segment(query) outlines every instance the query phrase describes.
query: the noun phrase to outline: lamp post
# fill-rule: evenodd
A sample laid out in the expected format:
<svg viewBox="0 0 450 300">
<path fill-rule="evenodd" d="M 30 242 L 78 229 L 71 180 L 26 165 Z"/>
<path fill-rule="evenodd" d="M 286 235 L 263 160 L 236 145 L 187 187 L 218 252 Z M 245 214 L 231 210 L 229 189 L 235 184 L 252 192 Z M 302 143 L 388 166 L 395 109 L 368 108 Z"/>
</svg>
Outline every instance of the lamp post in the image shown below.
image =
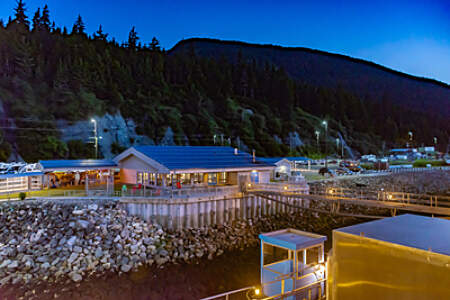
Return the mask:
<svg viewBox="0 0 450 300">
<path fill-rule="evenodd" d="M 320 132 L 321 131 L 317 130 L 315 132 L 317 144 L 317 149 L 319 153 L 320 151 L 319 146 L 319 142 Z"/>
<path fill-rule="evenodd" d="M 97 122 L 96 120 L 92 118 L 91 121 L 94 125 L 94 131 L 93 129 L 94 135 L 94 139 L 95 155 L 96 160 L 98 156 L 98 145 L 97 128 Z"/>
<path fill-rule="evenodd" d="M 325 128 L 325 140 L 324 138 L 325 142 L 325 168 L 328 168 L 327 155 L 327 135 L 328 125 L 327 121 L 324 120 L 322 123 L 322 124 Z"/>
<path fill-rule="evenodd" d="M 339 154 L 339 138 L 336 138 L 336 152 L 338 156 Z"/>
</svg>

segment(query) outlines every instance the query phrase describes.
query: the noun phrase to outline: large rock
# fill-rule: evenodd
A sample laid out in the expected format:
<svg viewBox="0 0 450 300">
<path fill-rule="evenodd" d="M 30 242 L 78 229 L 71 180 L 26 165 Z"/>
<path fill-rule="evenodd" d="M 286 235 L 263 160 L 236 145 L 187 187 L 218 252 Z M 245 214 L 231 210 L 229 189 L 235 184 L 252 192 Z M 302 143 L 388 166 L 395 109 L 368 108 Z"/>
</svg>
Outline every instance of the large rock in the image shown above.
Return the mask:
<svg viewBox="0 0 450 300">
<path fill-rule="evenodd" d="M 121 266 L 121 271 L 125 273 L 129 272 L 132 268 L 132 266 L 127 264 L 125 264 Z"/>
<path fill-rule="evenodd" d="M 70 256 L 67 261 L 68 261 L 69 264 L 71 264 L 77 259 L 78 255 L 78 253 L 74 252 L 70 255 Z"/>
<path fill-rule="evenodd" d="M 82 276 L 78 273 L 75 272 L 71 274 L 71 278 L 74 282 L 78 282 L 82 280 Z"/>
</svg>

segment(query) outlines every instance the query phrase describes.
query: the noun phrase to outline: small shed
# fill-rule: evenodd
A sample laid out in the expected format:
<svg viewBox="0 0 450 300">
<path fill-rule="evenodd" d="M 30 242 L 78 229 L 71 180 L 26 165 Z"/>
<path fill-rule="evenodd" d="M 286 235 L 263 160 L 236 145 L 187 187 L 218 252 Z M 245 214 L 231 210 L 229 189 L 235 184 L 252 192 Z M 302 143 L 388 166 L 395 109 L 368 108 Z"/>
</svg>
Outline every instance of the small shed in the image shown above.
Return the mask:
<svg viewBox="0 0 450 300">
<path fill-rule="evenodd" d="M 363 299 L 367 300 L 376 299 L 431 299 L 438 300 L 450 299 L 450 220 L 406 214 L 403 215 L 341 228 L 333 231 L 333 252 L 329 264 L 327 298 L 332 300 L 351 299 Z"/>
<path fill-rule="evenodd" d="M 295 297 L 286 299 L 293 299 L 305 297 L 311 299 L 317 299 L 325 294 L 325 270 L 324 243 L 327 238 L 325 236 L 289 228 L 259 235 L 261 242 L 261 284 L 265 295 L 271 297 L 288 293 L 296 293 Z M 306 287 L 310 288 L 303 290 Z"/>
</svg>

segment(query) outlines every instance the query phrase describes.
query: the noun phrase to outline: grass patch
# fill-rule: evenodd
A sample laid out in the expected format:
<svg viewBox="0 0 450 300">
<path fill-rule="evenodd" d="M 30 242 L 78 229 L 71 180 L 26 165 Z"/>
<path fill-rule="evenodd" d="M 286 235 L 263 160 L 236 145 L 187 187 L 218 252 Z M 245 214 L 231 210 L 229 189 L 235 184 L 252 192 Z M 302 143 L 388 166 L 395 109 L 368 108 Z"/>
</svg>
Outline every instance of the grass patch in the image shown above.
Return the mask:
<svg viewBox="0 0 450 300">
<path fill-rule="evenodd" d="M 428 167 L 427 166 L 427 165 L 431 165 L 433 167 L 446 166 L 446 162 L 442 160 L 436 160 L 432 161 L 423 159 L 421 159 L 414 161 L 413 166 L 413 167 L 418 168 Z"/>
</svg>

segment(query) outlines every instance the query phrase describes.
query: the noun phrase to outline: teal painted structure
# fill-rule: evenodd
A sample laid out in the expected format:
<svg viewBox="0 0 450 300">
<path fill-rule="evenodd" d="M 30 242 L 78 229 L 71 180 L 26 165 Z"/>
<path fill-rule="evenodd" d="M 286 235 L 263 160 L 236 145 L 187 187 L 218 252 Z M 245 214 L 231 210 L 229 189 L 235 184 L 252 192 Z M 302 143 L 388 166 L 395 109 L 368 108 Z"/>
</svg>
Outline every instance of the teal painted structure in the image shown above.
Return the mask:
<svg viewBox="0 0 450 300">
<path fill-rule="evenodd" d="M 287 293 L 308 285 L 312 285 L 311 291 L 305 290 L 283 299 L 301 299 L 309 297 L 308 293 L 311 293 L 311 299 L 318 299 L 319 295 L 325 295 L 325 282 L 317 283 L 317 287 L 314 283 L 325 278 L 324 243 L 327 238 L 323 236 L 293 229 L 285 229 L 259 235 L 261 242 L 261 282 L 263 293 L 267 296 L 273 296 Z"/>
</svg>

